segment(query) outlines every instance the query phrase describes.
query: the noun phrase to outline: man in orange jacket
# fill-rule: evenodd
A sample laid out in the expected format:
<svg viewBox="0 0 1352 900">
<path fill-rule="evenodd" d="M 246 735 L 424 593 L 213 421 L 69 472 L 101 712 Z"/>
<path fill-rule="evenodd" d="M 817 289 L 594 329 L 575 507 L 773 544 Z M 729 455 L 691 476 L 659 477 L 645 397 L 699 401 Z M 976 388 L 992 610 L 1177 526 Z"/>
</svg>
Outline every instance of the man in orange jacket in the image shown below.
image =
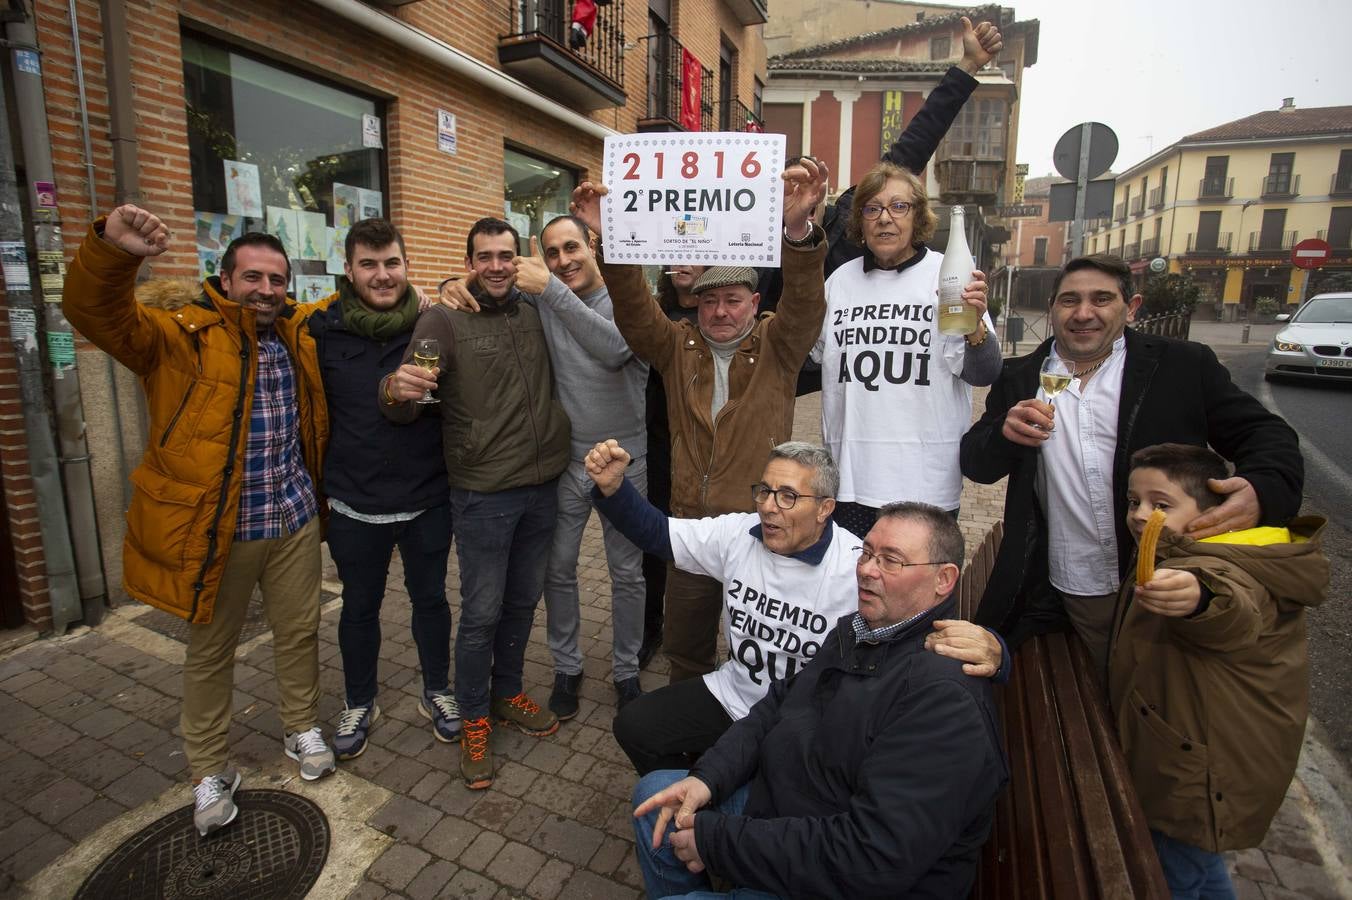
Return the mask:
<svg viewBox="0 0 1352 900">
<path fill-rule="evenodd" d="M 150 429 L 144 459 L 131 477 L 134 487 L 123 554 L 125 588 L 132 597 L 185 618 L 191 626 L 185 662 L 181 728 L 194 783 L 195 823 L 203 836 L 235 819 L 233 796 L 241 777 L 227 759 L 235 650 L 254 588 L 259 585 L 273 633 L 277 685 L 286 754 L 299 762 L 302 779 L 312 780 L 335 770 L 334 756 L 318 725 L 318 655 L 322 451 L 328 436 L 328 418 L 313 341 L 294 300 L 286 296 L 291 266 L 282 245 L 271 235 L 251 232 L 231 242 L 222 258 L 220 275 L 203 281 L 200 295 L 178 283 L 151 282 L 138 303 L 134 283 L 142 260 L 165 252 L 170 232 L 157 216 L 126 204 L 95 223 L 74 257 L 66 279 L 63 310 L 76 329 L 140 377 L 149 409 Z"/>
</svg>

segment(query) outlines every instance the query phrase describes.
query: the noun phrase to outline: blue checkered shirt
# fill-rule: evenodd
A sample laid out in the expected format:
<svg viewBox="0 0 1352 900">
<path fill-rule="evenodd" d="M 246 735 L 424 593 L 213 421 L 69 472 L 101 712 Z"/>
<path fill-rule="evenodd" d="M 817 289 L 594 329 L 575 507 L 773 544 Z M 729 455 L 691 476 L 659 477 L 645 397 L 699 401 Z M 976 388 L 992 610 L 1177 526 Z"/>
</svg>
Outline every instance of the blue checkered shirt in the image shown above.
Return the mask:
<svg viewBox="0 0 1352 900">
<path fill-rule="evenodd" d="M 296 375 L 288 349 L 272 329 L 258 335 L 258 355 L 256 379 L 242 479 L 240 504 L 235 540 L 245 541 L 277 538 L 295 532 L 318 513 L 312 480 L 305 466 L 299 439 L 299 416 Z"/>
<path fill-rule="evenodd" d="M 857 643 L 884 643 L 893 639 L 911 623 L 929 611 L 925 610 L 903 621 L 874 630 L 870 630 L 861 614 L 857 612 L 852 616 L 851 623 Z"/>
</svg>

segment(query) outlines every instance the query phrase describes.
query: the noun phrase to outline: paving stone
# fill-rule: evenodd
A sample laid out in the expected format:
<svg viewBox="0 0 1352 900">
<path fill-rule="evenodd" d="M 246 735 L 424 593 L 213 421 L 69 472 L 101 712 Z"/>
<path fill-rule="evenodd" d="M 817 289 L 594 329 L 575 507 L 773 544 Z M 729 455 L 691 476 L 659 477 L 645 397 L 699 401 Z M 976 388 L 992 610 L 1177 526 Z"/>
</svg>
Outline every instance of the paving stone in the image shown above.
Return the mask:
<svg viewBox="0 0 1352 900">
<path fill-rule="evenodd" d="M 527 753 L 523 761 L 526 766 L 550 774 L 557 774 L 571 755 L 568 747 L 552 742 L 541 741 Z"/>
<path fill-rule="evenodd" d="M 413 900 L 431 900 L 435 898 L 450 896 L 447 884 L 459 870 L 458 866 L 444 860 L 434 860 L 421 871 L 408 885 L 404 892 Z"/>
<path fill-rule="evenodd" d="M 630 801 L 634 786 L 637 784 L 638 778 L 632 766 L 620 765 L 606 761 L 597 761 L 581 781 L 585 785 L 619 800 Z"/>
<path fill-rule="evenodd" d="M 430 770 L 429 766 L 415 759 L 399 756 L 373 779 L 378 784 L 396 793 L 407 794 Z"/>
<path fill-rule="evenodd" d="M 24 846 L 21 853 L 17 853 L 5 863 L 5 868 L 19 882 L 25 881 L 35 875 L 73 846 L 72 842 L 55 831 L 48 831 L 40 837 Z"/>
<path fill-rule="evenodd" d="M 107 797 L 99 796 L 74 815 L 69 816 L 56 825 L 56 829 L 72 841 L 78 842 L 126 812 L 126 808 Z"/>
<path fill-rule="evenodd" d="M 368 824 L 400 840 L 415 843 L 419 842 L 442 817 L 442 813 L 431 807 L 403 796 L 396 795 L 389 800 L 368 820 Z"/>
<path fill-rule="evenodd" d="M 445 896 L 457 898 L 461 900 L 487 900 L 495 894 L 498 888 L 496 884 L 479 874 L 462 868 L 450 881 Z"/>
<path fill-rule="evenodd" d="M 550 855 L 559 857 L 577 866 L 585 866 L 602 844 L 603 833 L 597 829 L 582 825 L 571 819 L 552 813 L 538 826 L 531 845 Z"/>
<path fill-rule="evenodd" d="M 44 759 L 62 748 L 79 743 L 81 739 L 79 733 L 67 726 L 47 716 L 43 716 L 19 733 L 11 736 L 17 745 L 40 759 Z"/>
<path fill-rule="evenodd" d="M 1269 854 L 1268 858 L 1281 886 L 1291 890 L 1310 900 L 1344 900 L 1341 892 L 1337 889 L 1329 875 L 1320 865 L 1313 865 L 1304 861 L 1276 854 Z M 1267 891 L 1270 885 L 1262 885 L 1263 891 Z"/>
<path fill-rule="evenodd" d="M 133 751 L 140 753 L 140 760 L 168 777 L 175 778 L 188 770 L 188 762 L 181 738 L 169 737 L 159 743 L 142 751 Z M 277 748 L 275 739 L 268 744 L 274 753 Z"/>
<path fill-rule="evenodd" d="M 520 809 L 500 831 L 508 838 L 528 843 L 541 823 L 548 817 L 549 813 L 542 808 L 528 803 L 523 803 Z"/>
<path fill-rule="evenodd" d="M 1233 868 L 1237 874 L 1253 881 L 1274 884 L 1278 883 L 1278 879 L 1274 873 L 1263 851 L 1257 848 L 1251 848 L 1235 852 L 1233 859 Z"/>
<path fill-rule="evenodd" d="M 425 803 L 430 801 L 451 782 L 451 775 L 446 771 L 439 769 L 430 769 L 423 776 L 408 792 L 412 798 Z"/>
<path fill-rule="evenodd" d="M 1287 826 L 1272 825 L 1262 843 L 1261 847 L 1267 854 L 1270 863 L 1275 856 L 1284 856 L 1294 858 L 1313 865 L 1323 865 L 1323 858 L 1319 851 L 1313 844 L 1307 831 L 1294 829 Z"/>
<path fill-rule="evenodd" d="M 560 900 L 635 900 L 637 894 L 633 889 L 614 883 L 586 870 L 577 870 L 570 879 L 559 896 Z"/>
<path fill-rule="evenodd" d="M 90 737 L 101 739 L 105 738 L 135 721 L 130 715 L 114 708 L 103 706 L 84 715 L 71 725 L 78 731 Z"/>
<path fill-rule="evenodd" d="M 421 846 L 436 856 L 446 860 L 456 860 L 481 832 L 481 828 L 473 823 L 455 816 L 445 816 L 430 829 L 420 842 Z"/>
<path fill-rule="evenodd" d="M 559 859 L 549 859 L 528 885 L 526 891 L 528 895 L 536 900 L 553 900 L 561 893 L 566 882 L 573 872 L 575 867 Z"/>
<path fill-rule="evenodd" d="M 50 829 L 34 816 L 23 815 L 7 823 L 0 830 L 0 860 L 7 859 L 50 832 Z"/>
<path fill-rule="evenodd" d="M 77 690 L 73 690 L 59 701 L 44 706 L 42 712 L 63 724 L 73 727 L 76 722 L 93 713 L 109 709 L 104 704 L 91 696 Z"/>
<path fill-rule="evenodd" d="M 5 682 L 17 675 L 31 671 L 31 667 L 26 660 L 27 654 L 15 654 L 0 660 L 0 690 L 5 690 Z"/>
<path fill-rule="evenodd" d="M 525 764 L 515 762 L 507 759 L 499 765 L 495 774 L 493 788 L 494 792 L 501 792 L 513 797 L 521 797 L 529 790 L 539 773 Z"/>
<path fill-rule="evenodd" d="M 368 743 L 367 749 L 359 756 L 354 759 L 341 762 L 344 767 L 360 777 L 373 780 L 377 774 L 396 759 L 396 755 L 373 741 Z"/>
<path fill-rule="evenodd" d="M 432 857 L 421 849 L 397 841 L 386 849 L 366 873 L 370 879 L 394 890 L 401 890 L 412 881 Z"/>
<path fill-rule="evenodd" d="M 431 754 L 438 746 L 445 746 L 435 738 L 427 721 L 423 719 L 423 726 L 412 725 L 404 727 L 393 737 L 387 734 L 381 736 L 381 742 L 387 748 L 402 755 L 417 758 L 425 754 Z"/>
<path fill-rule="evenodd" d="M 574 750 L 557 774 L 567 780 L 577 782 L 585 782 L 585 777 L 597 760 L 588 754 Z"/>
<path fill-rule="evenodd" d="M 123 751 L 143 750 L 150 747 L 154 747 L 166 741 L 171 736 L 163 730 L 139 719 L 131 719 L 126 726 L 106 736 L 104 740 L 110 746 Z"/>
<path fill-rule="evenodd" d="M 47 759 L 48 763 L 58 770 L 69 772 L 78 780 L 96 790 L 101 790 L 137 767 L 138 761 L 112 748 L 86 741 L 82 746 L 73 746 Z M 88 765 L 91 759 L 97 759 L 97 765 Z"/>
<path fill-rule="evenodd" d="M 392 896 L 383 886 L 371 881 L 364 881 L 348 895 L 348 900 L 385 900 L 385 898 Z"/>
<path fill-rule="evenodd" d="M 610 877 L 620 881 L 640 892 L 644 891 L 645 885 L 641 869 L 631 843 L 630 851 Z"/>
<path fill-rule="evenodd" d="M 94 791 L 68 777 L 62 777 L 51 785 L 28 798 L 23 804 L 24 808 L 47 824 L 55 825 L 74 813 L 78 813 L 95 799 L 96 795 Z"/>
<path fill-rule="evenodd" d="M 431 798 L 430 804 L 445 813 L 452 815 L 465 816 L 483 799 L 485 791 L 469 790 L 461 780 L 457 769 L 451 773 L 449 783 Z"/>
<path fill-rule="evenodd" d="M 542 774 L 533 784 L 530 797 L 531 802 L 555 812 L 570 812 L 584 807 L 595 794 L 591 789 L 555 776 Z"/>
<path fill-rule="evenodd" d="M 112 697 L 124 692 L 133 686 L 133 682 L 128 678 L 109 669 L 105 669 L 105 674 L 100 674 L 98 679 L 84 688 L 85 692 L 96 698 L 107 701 Z"/>
<path fill-rule="evenodd" d="M 587 865 L 589 869 L 602 875 L 608 875 L 616 869 L 622 862 L 624 858 L 634 853 L 634 846 L 632 841 L 624 841 L 611 835 L 605 835 L 600 846 Z"/>
<path fill-rule="evenodd" d="M 460 865 L 484 873 L 491 861 L 507 842 L 503 837 L 490 831 L 482 831 L 471 842 L 468 848 L 461 853 L 458 861 Z"/>
<path fill-rule="evenodd" d="M 1274 885 L 1259 885 L 1264 900 L 1311 900 L 1308 896 L 1301 892 Z"/>
<path fill-rule="evenodd" d="M 28 753 L 21 752 L 9 758 L 0 769 L 0 794 L 12 802 L 19 803 L 49 787 L 61 778 L 61 771 L 50 766 L 47 760 L 40 759 Z"/>
<path fill-rule="evenodd" d="M 490 790 L 482 795 L 476 804 L 464 816 L 487 830 L 500 831 L 521 808 L 522 801 L 502 795 Z"/>
<path fill-rule="evenodd" d="M 25 668 L 0 682 L 0 691 L 10 694 L 14 694 L 23 689 L 46 680 L 46 676 L 41 672 L 29 668 Z"/>
<path fill-rule="evenodd" d="M 1237 900 L 1265 900 L 1262 889 L 1258 883 L 1242 876 L 1232 875 L 1231 879 Z"/>
<path fill-rule="evenodd" d="M 102 789 L 107 796 L 127 807 L 134 808 L 157 797 L 175 784 L 155 770 L 147 766 L 138 766 Z"/>
<path fill-rule="evenodd" d="M 519 891 L 523 891 L 548 859 L 545 855 L 521 843 L 512 841 L 506 844 L 496 855 L 488 867 L 486 874 L 500 883 Z"/>
</svg>

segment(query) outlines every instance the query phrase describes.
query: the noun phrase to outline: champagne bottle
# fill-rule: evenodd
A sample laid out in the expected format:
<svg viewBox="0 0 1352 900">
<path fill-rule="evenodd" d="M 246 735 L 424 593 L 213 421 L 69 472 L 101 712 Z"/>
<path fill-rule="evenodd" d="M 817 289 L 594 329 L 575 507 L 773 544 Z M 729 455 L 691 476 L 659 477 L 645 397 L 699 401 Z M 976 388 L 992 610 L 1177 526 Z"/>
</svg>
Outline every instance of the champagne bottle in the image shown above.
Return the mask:
<svg viewBox="0 0 1352 900">
<path fill-rule="evenodd" d="M 949 236 L 939 274 L 938 301 L 938 328 L 941 333 L 949 335 L 965 335 L 975 332 L 979 326 L 979 318 L 975 309 L 962 301 L 963 288 L 971 279 L 975 266 L 965 235 L 965 220 L 964 209 L 960 204 L 950 208 Z"/>
</svg>

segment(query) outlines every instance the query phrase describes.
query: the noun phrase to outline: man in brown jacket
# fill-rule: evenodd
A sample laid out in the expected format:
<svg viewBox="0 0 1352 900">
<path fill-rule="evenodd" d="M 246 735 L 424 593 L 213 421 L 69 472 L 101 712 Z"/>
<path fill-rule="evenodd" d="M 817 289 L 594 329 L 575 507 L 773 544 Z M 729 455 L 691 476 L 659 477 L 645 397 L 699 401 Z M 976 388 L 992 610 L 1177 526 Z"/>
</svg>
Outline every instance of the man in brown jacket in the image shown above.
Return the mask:
<svg viewBox="0 0 1352 900">
<path fill-rule="evenodd" d="M 809 219 L 812 211 L 826 195 L 827 168 L 809 157 L 784 172 L 785 187 L 783 259 L 784 290 L 777 312 L 757 318 L 756 270 L 744 267 L 712 267 L 692 286 L 700 301 L 697 323 L 671 321 L 649 291 L 639 266 L 605 264 L 603 247 L 601 270 L 612 299 L 616 324 L 632 350 L 659 372 L 667 389 L 672 464 L 670 510 L 675 518 L 694 518 L 754 510 L 751 487 L 759 479 L 768 451 L 791 437 L 797 375 L 820 330 L 825 314 L 823 263 L 827 248 L 822 230 Z M 715 579 L 683 572 L 669 566 L 663 636 L 672 682 L 702 675 L 714 669 L 722 587 Z M 600 235 L 600 199 L 609 189 L 586 181 L 573 192 L 573 212 Z"/>
<path fill-rule="evenodd" d="M 227 758 L 235 650 L 254 588 L 260 586 L 273 635 L 277 685 L 286 754 L 299 762 L 301 777 L 310 781 L 335 770 L 334 756 L 318 727 L 318 656 L 322 452 L 328 436 L 327 411 L 313 341 L 295 302 L 287 296 L 290 268 L 283 246 L 273 236 L 252 232 L 232 241 L 221 260 L 221 275 L 204 280 L 200 294 L 159 284 L 159 307 L 137 302 L 133 289 L 141 260 L 165 252 L 170 232 L 157 216 L 127 204 L 94 223 L 71 264 L 65 285 L 63 311 L 79 332 L 141 377 L 150 414 L 149 439 L 142 463 L 131 476 L 134 488 L 123 555 L 125 588 L 132 597 L 185 618 L 190 624 L 181 719 L 186 754 L 194 781 L 195 823 L 203 835 L 232 822 L 237 812 L 232 798 L 241 778 Z"/>
</svg>

